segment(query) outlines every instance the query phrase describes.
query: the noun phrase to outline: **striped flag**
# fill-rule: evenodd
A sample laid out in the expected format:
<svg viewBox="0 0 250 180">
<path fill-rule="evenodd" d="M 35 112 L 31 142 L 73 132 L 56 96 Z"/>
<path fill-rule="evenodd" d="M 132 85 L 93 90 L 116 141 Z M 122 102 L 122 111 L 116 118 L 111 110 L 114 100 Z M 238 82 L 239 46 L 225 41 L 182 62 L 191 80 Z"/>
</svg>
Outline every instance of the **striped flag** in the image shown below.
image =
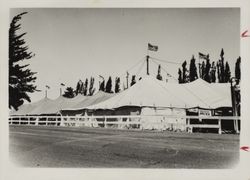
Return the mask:
<svg viewBox="0 0 250 180">
<path fill-rule="evenodd" d="M 50 86 L 46 85 L 46 88 L 49 89 L 50 89 Z"/>
<path fill-rule="evenodd" d="M 149 43 L 148 44 L 148 50 L 153 51 L 158 51 L 158 46 L 153 45 Z"/>
<path fill-rule="evenodd" d="M 199 58 L 202 59 L 206 59 L 210 56 L 209 55 L 205 55 L 205 54 L 199 52 Z"/>
</svg>

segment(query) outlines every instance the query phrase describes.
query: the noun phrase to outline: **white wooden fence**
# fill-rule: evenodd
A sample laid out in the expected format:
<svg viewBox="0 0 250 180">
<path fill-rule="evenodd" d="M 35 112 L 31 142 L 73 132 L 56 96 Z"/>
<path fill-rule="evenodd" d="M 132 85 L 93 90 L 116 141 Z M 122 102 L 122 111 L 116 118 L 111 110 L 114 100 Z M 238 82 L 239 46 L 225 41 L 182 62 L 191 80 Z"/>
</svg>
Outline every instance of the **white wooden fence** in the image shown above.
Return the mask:
<svg viewBox="0 0 250 180">
<path fill-rule="evenodd" d="M 143 118 L 152 118 L 165 119 L 164 121 L 160 120 L 161 121 L 150 122 L 150 124 L 159 125 L 165 125 L 169 126 L 178 125 L 184 126 L 185 130 L 192 133 L 194 128 L 213 128 L 218 129 L 218 133 L 222 135 L 221 121 L 230 121 L 228 120 L 234 121 L 234 125 L 236 124 L 238 125 L 234 127 L 237 134 L 239 133 L 238 124 L 240 117 L 232 116 L 193 116 L 159 115 L 132 115 L 126 116 L 128 115 L 118 116 L 114 115 L 110 116 L 9 116 L 9 125 L 23 125 L 46 126 L 78 126 L 101 127 L 105 128 L 110 127 L 115 127 L 119 128 L 123 127 L 132 128 L 143 129 Z M 191 124 L 189 119 L 199 119 L 200 123 L 203 119 L 216 121 L 212 124 Z M 186 119 L 184 124 L 173 123 L 168 121 L 170 119 L 176 119 Z"/>
</svg>

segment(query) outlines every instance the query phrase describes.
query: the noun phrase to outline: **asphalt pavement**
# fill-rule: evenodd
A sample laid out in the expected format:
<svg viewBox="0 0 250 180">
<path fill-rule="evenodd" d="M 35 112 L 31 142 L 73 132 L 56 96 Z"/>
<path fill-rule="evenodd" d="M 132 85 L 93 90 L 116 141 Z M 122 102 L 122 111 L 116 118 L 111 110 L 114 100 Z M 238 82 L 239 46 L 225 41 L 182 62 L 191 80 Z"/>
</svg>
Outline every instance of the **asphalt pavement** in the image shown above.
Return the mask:
<svg viewBox="0 0 250 180">
<path fill-rule="evenodd" d="M 71 167 L 94 168 L 188 168 L 203 169 L 232 168 L 237 165 L 239 158 L 239 135 L 225 134 L 220 135 L 216 134 L 195 133 L 191 134 L 178 132 L 167 132 L 132 130 L 125 130 L 98 128 L 76 127 L 53 127 L 31 126 L 10 126 L 9 143 L 9 152 L 10 160 L 18 166 L 27 167 Z"/>
</svg>

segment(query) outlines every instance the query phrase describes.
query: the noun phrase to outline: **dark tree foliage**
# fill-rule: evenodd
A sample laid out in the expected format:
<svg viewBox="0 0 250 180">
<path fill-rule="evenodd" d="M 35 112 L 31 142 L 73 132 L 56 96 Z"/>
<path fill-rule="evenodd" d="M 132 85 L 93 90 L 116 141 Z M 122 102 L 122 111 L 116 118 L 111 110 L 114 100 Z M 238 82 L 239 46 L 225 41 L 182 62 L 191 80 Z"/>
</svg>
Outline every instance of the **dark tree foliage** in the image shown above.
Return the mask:
<svg viewBox="0 0 250 180">
<path fill-rule="evenodd" d="M 231 77 L 231 73 L 230 68 L 228 62 L 226 62 L 225 67 L 225 73 L 224 82 L 226 83 L 230 82 Z"/>
<path fill-rule="evenodd" d="M 95 80 L 94 77 L 91 77 L 90 79 L 89 92 L 89 96 L 92 96 L 93 95 L 95 91 L 94 84 Z"/>
<path fill-rule="evenodd" d="M 197 68 L 195 63 L 195 59 L 193 55 L 192 58 L 190 61 L 189 74 L 189 78 L 190 82 L 191 82 L 197 79 L 198 77 L 197 72 Z"/>
<path fill-rule="evenodd" d="M 220 56 L 222 58 L 219 60 L 219 64 L 220 68 L 219 66 L 220 73 L 219 71 L 220 76 L 217 78 L 219 78 L 219 82 L 222 83 L 226 82 L 225 81 L 225 72 L 224 57 L 224 52 L 223 48 L 222 48 Z"/>
<path fill-rule="evenodd" d="M 115 93 L 121 92 L 120 91 L 120 78 L 118 76 L 115 81 Z"/>
<path fill-rule="evenodd" d="M 106 84 L 106 88 L 105 88 L 107 93 L 113 93 L 112 90 L 112 81 L 111 76 L 110 76 Z"/>
<path fill-rule="evenodd" d="M 74 91 L 75 90 L 71 87 L 67 87 L 63 95 L 63 97 L 69 98 L 73 98 L 75 96 Z"/>
<path fill-rule="evenodd" d="M 218 81 L 220 84 L 221 80 L 221 66 L 220 65 L 221 61 L 219 59 L 216 65 L 217 67 L 217 75 Z"/>
<path fill-rule="evenodd" d="M 211 69 L 210 59 L 208 58 L 207 57 L 206 62 L 204 76 L 204 80 L 210 83 L 211 82 L 210 75 L 210 67 Z"/>
<path fill-rule="evenodd" d="M 188 78 L 188 74 L 187 69 L 186 65 L 187 67 L 187 63 L 185 60 L 184 63 L 182 65 L 182 79 L 183 83 L 185 83 L 189 81 Z"/>
<path fill-rule="evenodd" d="M 241 57 L 240 57 L 238 58 L 237 58 L 235 66 L 235 78 L 239 80 L 241 79 Z"/>
<path fill-rule="evenodd" d="M 216 81 L 216 69 L 215 62 L 213 61 L 211 66 L 210 77 L 212 83 L 215 83 Z"/>
<path fill-rule="evenodd" d="M 13 108 L 18 111 L 18 107 L 22 105 L 24 102 L 24 100 L 31 102 L 29 95 L 26 93 L 32 93 L 36 91 L 37 91 L 37 87 L 34 85 L 36 78 L 34 75 L 37 73 L 30 71 L 32 70 L 28 69 L 29 64 L 24 65 L 20 65 L 19 63 L 25 60 L 31 59 L 34 55 L 32 52 L 28 52 L 28 47 L 26 44 L 25 40 L 23 38 L 26 33 L 17 34 L 17 31 L 21 28 L 21 24 L 17 24 L 19 23 L 17 22 L 21 20 L 22 15 L 27 14 L 27 12 L 26 12 L 19 14 L 13 18 L 10 24 L 9 33 L 9 108 Z"/>
<path fill-rule="evenodd" d="M 162 80 L 161 69 L 161 65 L 159 65 L 158 68 L 158 72 L 156 77 L 158 80 Z"/>
<path fill-rule="evenodd" d="M 201 78 L 204 79 L 205 77 L 205 62 L 203 60 L 201 67 Z"/>
<path fill-rule="evenodd" d="M 137 76 L 133 75 L 131 81 L 130 86 L 133 86 L 136 82 L 136 77 Z"/>
<path fill-rule="evenodd" d="M 79 94 L 83 94 L 83 86 L 84 86 L 82 81 L 80 79 L 77 83 L 76 90 L 75 89 L 76 95 Z"/>
<path fill-rule="evenodd" d="M 180 84 L 183 83 L 182 76 L 182 72 L 180 68 L 179 67 L 178 74 L 178 81 Z"/>
<path fill-rule="evenodd" d="M 105 92 L 106 91 L 105 88 L 105 80 L 103 80 L 99 85 L 99 91 L 101 91 Z"/>
<path fill-rule="evenodd" d="M 83 95 L 86 96 L 87 96 L 88 90 L 88 79 L 86 77 L 85 83 L 83 87 L 84 87 L 83 90 Z"/>
</svg>

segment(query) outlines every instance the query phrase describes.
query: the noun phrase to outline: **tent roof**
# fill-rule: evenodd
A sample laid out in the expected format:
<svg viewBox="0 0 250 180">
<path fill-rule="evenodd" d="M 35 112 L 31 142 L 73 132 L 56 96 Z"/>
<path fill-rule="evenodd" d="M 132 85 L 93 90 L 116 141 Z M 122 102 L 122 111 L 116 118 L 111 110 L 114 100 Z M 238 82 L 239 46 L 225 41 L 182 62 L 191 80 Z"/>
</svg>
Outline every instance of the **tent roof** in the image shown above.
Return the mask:
<svg viewBox="0 0 250 180">
<path fill-rule="evenodd" d="M 17 111 L 13 111 L 9 114 L 12 115 L 26 115 L 31 113 L 29 112 L 31 112 L 38 107 L 43 106 L 41 105 L 46 104 L 52 101 L 52 100 L 46 97 L 42 99 L 33 103 L 25 104 L 21 105 Z"/>
<path fill-rule="evenodd" d="M 64 109 L 62 110 L 76 110 L 86 108 L 84 107 L 90 106 L 96 104 L 97 104 L 106 100 L 107 100 L 112 97 L 116 95 L 115 94 L 107 93 L 102 91 L 98 91 L 95 95 L 91 96 L 88 96 L 84 99 L 73 106 L 69 107 L 62 108 Z"/>
<path fill-rule="evenodd" d="M 218 106 L 230 106 L 230 91 L 229 84 L 221 85 L 212 85 L 208 83 L 203 80 L 199 79 L 193 82 L 184 84 L 171 83 L 167 83 L 163 81 L 160 81 L 151 76 L 147 76 L 128 89 L 109 99 L 100 103 L 88 106 L 87 109 L 112 109 L 124 106 L 137 106 L 144 107 L 142 106 L 155 107 L 164 107 L 187 108 L 195 107 L 210 108 L 215 108 Z M 228 92 L 226 93 L 223 95 L 224 92 Z"/>
</svg>

